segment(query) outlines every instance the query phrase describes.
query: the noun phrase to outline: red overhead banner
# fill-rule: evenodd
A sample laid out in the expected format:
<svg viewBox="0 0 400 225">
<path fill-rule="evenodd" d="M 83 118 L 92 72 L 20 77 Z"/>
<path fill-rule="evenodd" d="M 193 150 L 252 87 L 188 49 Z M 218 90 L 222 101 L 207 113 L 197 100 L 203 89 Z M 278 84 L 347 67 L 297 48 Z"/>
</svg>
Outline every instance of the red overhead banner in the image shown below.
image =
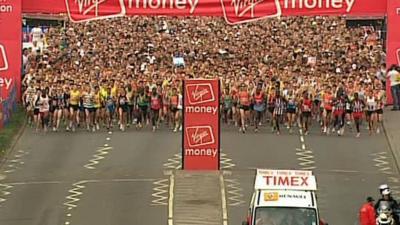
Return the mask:
<svg viewBox="0 0 400 225">
<path fill-rule="evenodd" d="M 2 0 L 0 3 L 0 103 L 1 107 L 0 118 L 1 118 L 0 127 L 9 117 L 10 112 L 18 98 L 20 93 L 17 89 L 20 87 L 21 79 L 21 57 L 22 59 L 21 51 L 22 21 L 21 14 L 22 16 L 21 7 L 21 0 Z"/>
<path fill-rule="evenodd" d="M 184 127 L 183 132 L 183 169 L 188 170 L 219 170 L 220 148 L 220 127 L 219 118 L 220 114 L 219 105 L 219 80 L 215 79 L 216 80 L 185 80 L 184 85 L 184 119 L 183 123 Z"/>
<path fill-rule="evenodd" d="M 387 6 L 386 1 L 376 0 L 24 0 L 23 12 L 28 13 L 69 13 L 70 19 L 76 22 L 129 15 L 159 15 L 182 16 L 224 16 L 227 22 L 231 24 L 236 23 L 241 23 L 269 17 L 305 15 L 342 15 L 375 16 L 379 15 L 382 16 L 386 14 Z"/>
</svg>

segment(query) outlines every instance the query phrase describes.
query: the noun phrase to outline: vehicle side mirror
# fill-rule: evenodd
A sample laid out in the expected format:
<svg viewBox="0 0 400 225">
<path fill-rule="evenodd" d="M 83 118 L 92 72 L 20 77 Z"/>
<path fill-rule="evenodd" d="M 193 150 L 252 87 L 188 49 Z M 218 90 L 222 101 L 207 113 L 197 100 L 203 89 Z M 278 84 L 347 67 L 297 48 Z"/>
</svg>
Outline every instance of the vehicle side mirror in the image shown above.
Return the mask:
<svg viewBox="0 0 400 225">
<path fill-rule="evenodd" d="M 243 220 L 242 225 L 249 225 L 248 221 L 244 221 Z"/>
</svg>

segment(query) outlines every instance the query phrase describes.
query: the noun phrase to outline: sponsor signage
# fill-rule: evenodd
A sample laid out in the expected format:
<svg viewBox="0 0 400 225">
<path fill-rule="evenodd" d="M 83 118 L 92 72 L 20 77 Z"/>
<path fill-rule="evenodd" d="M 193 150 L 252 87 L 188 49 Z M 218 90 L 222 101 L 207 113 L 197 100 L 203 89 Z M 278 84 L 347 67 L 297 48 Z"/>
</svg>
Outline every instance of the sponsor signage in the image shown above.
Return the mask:
<svg viewBox="0 0 400 225">
<path fill-rule="evenodd" d="M 183 132 L 183 169 L 188 170 L 219 170 L 220 149 L 219 98 L 219 80 L 184 80 L 184 109 L 183 123 L 184 127 Z"/>
<path fill-rule="evenodd" d="M 382 16 L 386 14 L 387 6 L 386 1 L 368 0 L 215 0 L 211 1 L 207 0 L 24 0 L 23 11 L 26 13 L 68 13 L 71 20 L 77 22 L 85 22 L 85 21 L 129 15 L 133 16 L 138 15 L 204 16 L 223 16 L 229 24 L 237 24 L 272 17 L 302 15 L 341 15 L 346 14 L 360 16 Z"/>
<path fill-rule="evenodd" d="M 94 20 L 112 18 L 126 15 L 124 0 L 65 0 L 66 7 L 70 20 L 74 22 L 84 22 Z"/>
<path fill-rule="evenodd" d="M 0 71 L 3 71 L 8 70 L 8 62 L 4 46 L 0 44 Z"/>
<path fill-rule="evenodd" d="M 310 171 L 285 170 L 259 170 L 256 177 L 256 189 L 273 190 L 317 190 L 316 182 L 315 178 Z"/>
<path fill-rule="evenodd" d="M 15 102 L 17 102 L 20 97 L 21 70 L 22 52 L 22 39 L 22 16 L 21 8 L 22 0 L 4 0 L 0 2 L 0 103 L 1 107 L 0 118 L 0 127 L 9 119 L 9 115 Z"/>
<path fill-rule="evenodd" d="M 271 191 L 267 190 L 260 193 L 264 196 L 260 198 L 260 202 L 259 204 L 262 208 L 262 206 L 275 207 L 312 207 L 316 205 L 313 201 L 312 196 L 309 192 L 305 191 L 291 190 L 281 190 Z"/>
</svg>

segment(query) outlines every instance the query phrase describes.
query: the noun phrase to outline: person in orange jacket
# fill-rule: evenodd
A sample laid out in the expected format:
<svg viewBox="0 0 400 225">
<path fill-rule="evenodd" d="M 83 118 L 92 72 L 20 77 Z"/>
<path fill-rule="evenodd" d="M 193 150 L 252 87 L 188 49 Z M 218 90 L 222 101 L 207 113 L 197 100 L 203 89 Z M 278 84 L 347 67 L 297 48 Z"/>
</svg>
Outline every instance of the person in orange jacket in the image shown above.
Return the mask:
<svg viewBox="0 0 400 225">
<path fill-rule="evenodd" d="M 376 225 L 376 213 L 374 207 L 374 199 L 371 197 L 367 197 L 367 201 L 360 209 L 359 215 L 360 225 Z"/>
</svg>

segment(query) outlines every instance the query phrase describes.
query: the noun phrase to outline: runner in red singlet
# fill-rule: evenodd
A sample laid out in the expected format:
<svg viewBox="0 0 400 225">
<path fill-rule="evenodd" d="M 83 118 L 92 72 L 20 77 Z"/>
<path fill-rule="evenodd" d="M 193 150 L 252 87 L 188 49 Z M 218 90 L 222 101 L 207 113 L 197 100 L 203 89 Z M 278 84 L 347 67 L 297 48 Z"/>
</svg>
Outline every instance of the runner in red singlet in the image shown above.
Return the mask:
<svg viewBox="0 0 400 225">
<path fill-rule="evenodd" d="M 153 132 L 155 132 L 159 125 L 158 126 L 159 120 L 159 112 L 161 108 L 161 101 L 162 101 L 161 97 L 157 92 L 157 88 L 155 87 L 153 87 L 152 92 L 150 99 L 150 105 L 151 109 L 152 127 Z"/>
</svg>

